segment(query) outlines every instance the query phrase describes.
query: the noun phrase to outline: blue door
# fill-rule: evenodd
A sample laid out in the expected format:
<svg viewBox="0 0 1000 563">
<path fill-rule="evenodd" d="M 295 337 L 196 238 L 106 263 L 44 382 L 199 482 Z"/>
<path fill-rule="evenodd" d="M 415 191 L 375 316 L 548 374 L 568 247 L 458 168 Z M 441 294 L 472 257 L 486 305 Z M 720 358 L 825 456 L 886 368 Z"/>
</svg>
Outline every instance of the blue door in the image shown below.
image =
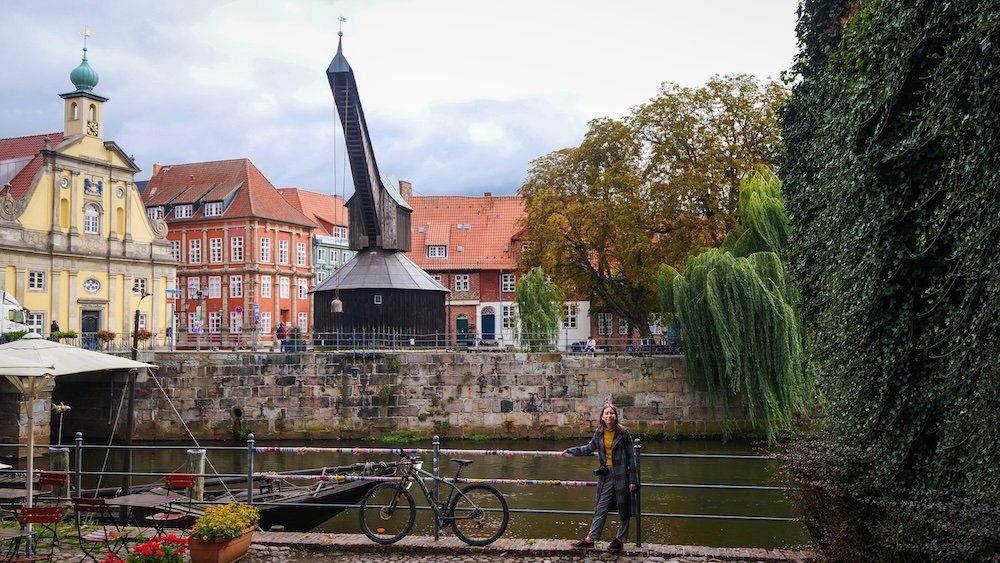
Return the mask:
<svg viewBox="0 0 1000 563">
<path fill-rule="evenodd" d="M 495 314 L 492 308 L 488 308 L 483 310 L 481 321 L 482 339 L 490 341 L 495 339 Z"/>
</svg>

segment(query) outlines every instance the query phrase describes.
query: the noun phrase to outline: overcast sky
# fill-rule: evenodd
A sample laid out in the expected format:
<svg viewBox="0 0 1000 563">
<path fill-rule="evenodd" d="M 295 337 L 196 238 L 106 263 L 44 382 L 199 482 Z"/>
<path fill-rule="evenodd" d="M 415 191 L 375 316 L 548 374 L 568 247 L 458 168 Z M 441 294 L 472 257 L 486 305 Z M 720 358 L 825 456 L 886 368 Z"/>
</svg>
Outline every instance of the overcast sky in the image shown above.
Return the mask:
<svg viewBox="0 0 1000 563">
<path fill-rule="evenodd" d="M 91 27 L 87 58 L 101 78 L 95 92 L 111 99 L 104 106 L 104 138 L 116 141 L 143 169 L 136 180 L 149 179 L 153 163 L 184 163 L 247 157 L 276 185 L 340 194 L 352 191 L 349 171 L 345 189 L 343 137 L 324 71 L 337 50 L 338 17 L 344 16 L 344 53 L 354 70 L 380 170 L 391 178 L 412 180 L 417 194 L 513 194 L 524 180 L 531 160 L 563 147 L 578 145 L 591 118 L 620 117 L 655 95 L 662 81 L 697 87 L 715 74 L 750 73 L 761 79 L 775 78 L 791 65 L 795 52 L 796 0 L 255 0 L 224 1 L 204 0 L 2 0 L 0 43 L 5 68 L 0 74 L 0 138 L 60 131 L 63 119 L 61 94 L 73 90 L 68 73 L 80 63 L 83 25 Z"/>
</svg>

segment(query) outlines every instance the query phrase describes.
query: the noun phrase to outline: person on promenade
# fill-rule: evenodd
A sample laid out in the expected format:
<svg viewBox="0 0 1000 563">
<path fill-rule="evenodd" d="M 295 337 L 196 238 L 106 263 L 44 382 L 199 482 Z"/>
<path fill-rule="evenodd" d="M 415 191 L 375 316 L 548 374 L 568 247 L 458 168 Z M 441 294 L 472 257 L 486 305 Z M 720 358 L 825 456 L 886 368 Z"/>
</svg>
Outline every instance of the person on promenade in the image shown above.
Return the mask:
<svg viewBox="0 0 1000 563">
<path fill-rule="evenodd" d="M 56 334 L 60 332 L 60 328 L 57 320 L 53 319 L 50 325 L 50 339 L 54 341 L 57 340 Z"/>
<path fill-rule="evenodd" d="M 598 477 L 597 494 L 593 519 L 587 536 L 583 539 L 573 543 L 571 547 L 579 549 L 594 549 L 595 543 L 601 536 L 606 518 L 612 507 L 616 505 L 620 520 L 617 534 L 608 547 L 608 552 L 620 552 L 627 538 L 631 513 L 631 494 L 637 489 L 638 477 L 635 464 L 633 441 L 628 431 L 618 423 L 618 410 L 609 402 L 603 407 L 597 430 L 588 444 L 563 450 L 562 455 L 583 456 L 598 452 L 599 466 L 594 472 Z"/>
<path fill-rule="evenodd" d="M 589 336 L 586 342 L 584 350 L 586 352 L 596 352 L 596 342 L 593 336 Z"/>
</svg>

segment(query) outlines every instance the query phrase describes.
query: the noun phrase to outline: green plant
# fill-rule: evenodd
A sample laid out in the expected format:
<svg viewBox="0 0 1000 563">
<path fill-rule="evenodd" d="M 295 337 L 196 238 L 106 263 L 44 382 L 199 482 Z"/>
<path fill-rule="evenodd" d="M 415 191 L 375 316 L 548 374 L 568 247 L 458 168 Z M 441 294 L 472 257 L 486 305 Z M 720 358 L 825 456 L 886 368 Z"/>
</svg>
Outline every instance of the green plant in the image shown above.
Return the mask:
<svg viewBox="0 0 1000 563">
<path fill-rule="evenodd" d="M 4 338 L 8 341 L 16 341 L 22 339 L 24 335 L 28 333 L 28 331 L 12 331 L 10 332 L 4 333 Z"/>
<path fill-rule="evenodd" d="M 389 444 L 394 444 L 413 443 L 425 439 L 425 437 L 419 434 L 404 433 L 402 434 L 392 434 L 381 437 L 379 441 Z"/>
<path fill-rule="evenodd" d="M 428 420 L 426 419 L 430 418 L 431 414 L 427 412 L 420 412 L 417 416 L 418 420 L 422 422 Z"/>
<path fill-rule="evenodd" d="M 435 421 L 434 424 L 435 431 L 439 433 L 444 433 L 448 431 L 451 427 L 450 422 L 446 420 L 441 420 L 439 421 Z"/>
<path fill-rule="evenodd" d="M 393 373 L 398 373 L 401 369 L 401 361 L 399 357 L 395 356 L 388 359 L 386 363 L 386 368 L 388 372 Z"/>
<path fill-rule="evenodd" d="M 60 331 L 55 334 L 59 335 L 53 337 L 61 340 L 62 339 L 73 339 L 78 337 L 78 332 L 71 330 L 66 330 L 64 331 Z"/>
<path fill-rule="evenodd" d="M 202 540 L 233 539 L 241 536 L 258 524 L 260 517 L 259 508 L 250 505 L 233 503 L 231 504 L 210 506 L 205 511 L 203 515 L 196 520 L 190 531 L 190 537 Z"/>
<path fill-rule="evenodd" d="M 490 436 L 483 434 L 474 434 L 469 437 L 469 439 L 474 442 L 484 442 L 492 440 Z"/>
<path fill-rule="evenodd" d="M 379 398 L 382 405 L 388 405 L 391 396 L 393 392 L 393 386 L 388 384 L 384 384 L 380 386 L 378 393 Z"/>
<path fill-rule="evenodd" d="M 439 405 L 441 401 L 440 397 L 436 395 L 431 397 L 431 401 L 430 404 L 435 407 Z"/>
<path fill-rule="evenodd" d="M 525 349 L 530 352 L 546 351 L 553 350 L 561 322 L 565 297 L 562 291 L 549 281 L 540 266 L 532 269 L 518 281 L 515 293 L 515 299 L 517 303 L 517 320 L 515 327 L 517 335 Z"/>
</svg>

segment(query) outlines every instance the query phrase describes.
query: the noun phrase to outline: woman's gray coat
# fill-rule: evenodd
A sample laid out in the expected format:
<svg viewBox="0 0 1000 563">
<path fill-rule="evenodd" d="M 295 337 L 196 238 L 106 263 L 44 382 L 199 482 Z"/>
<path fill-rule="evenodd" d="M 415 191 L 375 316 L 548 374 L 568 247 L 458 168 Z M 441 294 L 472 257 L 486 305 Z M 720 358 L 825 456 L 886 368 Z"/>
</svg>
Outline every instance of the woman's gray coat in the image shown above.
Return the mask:
<svg viewBox="0 0 1000 563">
<path fill-rule="evenodd" d="M 638 485 L 638 477 L 635 464 L 634 455 L 633 441 L 628 431 L 624 430 L 617 433 L 612 443 L 612 466 L 609 475 L 599 477 L 598 484 L 598 496 L 606 478 L 613 478 L 617 507 L 620 519 L 625 520 L 631 516 L 631 509 L 629 485 L 634 484 Z M 598 428 L 589 444 L 566 449 L 569 453 L 575 456 L 591 455 L 595 450 L 598 454 L 599 462 L 598 467 L 605 467 L 607 462 L 604 447 L 604 429 Z"/>
</svg>

